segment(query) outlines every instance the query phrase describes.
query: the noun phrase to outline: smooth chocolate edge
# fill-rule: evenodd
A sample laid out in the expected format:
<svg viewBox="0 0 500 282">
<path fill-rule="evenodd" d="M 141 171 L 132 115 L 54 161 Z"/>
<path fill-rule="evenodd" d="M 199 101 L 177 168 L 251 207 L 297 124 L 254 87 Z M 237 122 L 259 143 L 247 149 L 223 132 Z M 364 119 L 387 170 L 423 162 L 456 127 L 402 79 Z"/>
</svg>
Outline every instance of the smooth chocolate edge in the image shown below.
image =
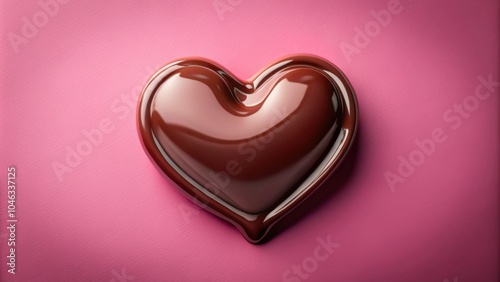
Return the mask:
<svg viewBox="0 0 500 282">
<path fill-rule="evenodd" d="M 276 223 L 308 198 L 314 191 L 318 189 L 342 162 L 352 145 L 358 128 L 358 108 L 354 90 L 342 71 L 332 63 L 320 57 L 307 54 L 300 54 L 281 58 L 270 64 L 247 81 L 241 80 L 220 65 L 208 59 L 197 57 L 185 58 L 174 61 L 166 65 L 156 72 L 146 84 L 141 94 L 138 105 L 137 118 L 138 129 L 142 146 L 153 163 L 164 175 L 172 180 L 178 185 L 178 189 L 190 200 L 217 216 L 231 223 L 238 228 L 247 241 L 254 244 L 262 242 L 270 230 Z M 342 120 L 341 129 L 348 129 L 347 134 L 342 144 L 338 147 L 339 153 L 329 160 L 329 165 L 323 169 L 319 176 L 299 193 L 301 197 L 296 197 L 287 203 L 285 208 L 275 212 L 275 209 L 283 203 L 278 203 L 264 212 L 257 214 L 248 214 L 240 211 L 236 212 L 228 208 L 228 204 L 221 199 L 212 194 L 212 197 L 195 188 L 191 182 L 176 171 L 168 162 L 163 155 L 161 146 L 156 144 L 153 132 L 144 128 L 150 128 L 150 106 L 157 89 L 174 70 L 191 65 L 203 66 L 218 72 L 228 85 L 245 90 L 244 84 L 252 84 L 256 89 L 275 74 L 289 67 L 303 66 L 314 67 L 330 79 L 332 84 L 338 92 L 342 107 Z M 329 71 L 341 81 L 340 85 L 324 70 Z M 346 90 L 345 97 L 341 92 L 341 86 Z M 244 217 L 253 218 L 253 220 L 248 220 Z M 346 98 L 349 104 L 349 108 L 347 108 Z"/>
<path fill-rule="evenodd" d="M 338 168 L 349 152 L 354 143 L 358 128 L 359 117 L 359 113 L 356 96 L 353 88 L 343 72 L 335 65 L 327 60 L 314 55 L 302 54 L 283 58 L 277 61 L 277 63 L 290 59 L 295 67 L 302 64 L 310 67 L 320 66 L 319 71 L 323 73 L 325 69 L 331 72 L 340 80 L 341 85 L 334 80 L 331 80 L 332 85 L 336 88 L 341 98 L 343 110 L 341 129 L 347 129 L 348 133 L 340 146 L 338 147 L 339 153 L 334 156 L 328 166 L 323 169 L 321 175 L 312 182 L 304 190 L 299 192 L 300 196 L 291 201 L 287 204 L 287 208 L 276 213 L 269 219 L 266 231 L 260 239 L 256 243 L 261 242 L 274 225 L 302 203 L 306 201 L 315 191 L 319 189 L 322 185 Z M 345 89 L 345 98 L 338 86 L 343 86 Z M 262 76 L 262 72 L 255 76 L 255 80 Z M 333 79 L 329 74 L 325 74 L 328 78 Z M 346 98 L 349 103 L 349 107 L 347 107 Z M 266 76 L 263 81 L 267 80 L 268 76 Z"/>
</svg>

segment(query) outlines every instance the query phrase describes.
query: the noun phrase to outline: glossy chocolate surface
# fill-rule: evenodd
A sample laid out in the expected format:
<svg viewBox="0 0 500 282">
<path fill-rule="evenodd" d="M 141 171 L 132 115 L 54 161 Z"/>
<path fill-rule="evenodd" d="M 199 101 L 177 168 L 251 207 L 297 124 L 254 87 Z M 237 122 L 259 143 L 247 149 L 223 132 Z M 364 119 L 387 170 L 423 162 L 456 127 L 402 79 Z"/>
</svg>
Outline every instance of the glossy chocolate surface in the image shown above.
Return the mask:
<svg viewBox="0 0 500 282">
<path fill-rule="evenodd" d="M 191 58 L 175 61 L 162 68 L 148 82 L 139 101 L 138 116 L 138 127 L 142 144 L 152 160 L 163 173 L 175 182 L 187 196 L 193 198 L 206 209 L 236 225 L 249 242 L 256 243 L 262 240 L 274 223 L 299 204 L 318 187 L 340 162 L 352 143 L 357 127 L 357 109 L 355 96 L 351 86 L 339 69 L 332 64 L 318 57 L 303 55 L 284 58 L 273 63 L 248 81 L 242 81 L 214 62 L 200 58 Z"/>
</svg>

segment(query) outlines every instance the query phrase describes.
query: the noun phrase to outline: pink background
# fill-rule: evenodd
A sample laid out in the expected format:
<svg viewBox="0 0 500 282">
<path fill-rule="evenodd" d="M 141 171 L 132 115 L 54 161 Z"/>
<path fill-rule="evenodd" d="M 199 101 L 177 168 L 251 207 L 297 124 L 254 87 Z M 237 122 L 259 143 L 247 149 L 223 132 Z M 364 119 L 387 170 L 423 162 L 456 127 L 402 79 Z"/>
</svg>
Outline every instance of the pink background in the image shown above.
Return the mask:
<svg viewBox="0 0 500 282">
<path fill-rule="evenodd" d="M 301 281 L 291 267 L 306 264 L 308 281 L 499 281 L 499 152 L 498 85 L 484 101 L 471 98 L 479 84 L 478 76 L 499 81 L 499 1 L 445 1 L 401 0 L 398 14 L 393 14 L 389 23 L 377 30 L 371 12 L 386 9 L 389 1 L 229 1 L 233 6 L 219 17 L 212 0 L 190 1 L 69 1 L 43 23 L 42 7 L 35 1 L 1 1 L 0 156 L 1 163 L 0 281 L 280 281 L 284 278 Z M 234 227 L 197 208 L 155 170 L 138 141 L 135 119 L 136 94 L 151 73 L 165 63 L 184 56 L 202 56 L 215 60 L 245 79 L 280 56 L 303 52 L 319 55 L 337 64 L 350 79 L 359 100 L 361 123 L 357 146 L 346 166 L 323 188 L 342 186 L 321 199 L 314 209 L 309 209 L 265 245 L 248 244 Z M 8 165 L 17 166 L 17 274 L 7 274 L 6 182 Z M 79 164 L 59 179 L 53 168 L 53 162 L 66 163 L 67 147 L 74 149 L 86 139 L 82 132 L 98 128 L 101 121 L 110 121 L 112 128 Z M 387 171 L 398 175 L 399 156 L 407 160 L 412 156 L 422 163 L 391 187 L 385 177 Z M 33 15 L 43 24 L 32 37 L 15 47 L 10 41 L 11 32 L 22 37 L 23 17 L 33 22 Z M 422 159 L 414 140 L 428 139 L 438 127 L 447 138 Z M 343 55 L 341 44 L 355 45 L 356 28 L 364 29 L 367 24 L 372 29 L 370 41 L 349 56 Z M 318 237 L 340 245 L 325 261 L 313 259 Z M 449 110 L 466 102 L 475 107 L 462 116 Z"/>
</svg>

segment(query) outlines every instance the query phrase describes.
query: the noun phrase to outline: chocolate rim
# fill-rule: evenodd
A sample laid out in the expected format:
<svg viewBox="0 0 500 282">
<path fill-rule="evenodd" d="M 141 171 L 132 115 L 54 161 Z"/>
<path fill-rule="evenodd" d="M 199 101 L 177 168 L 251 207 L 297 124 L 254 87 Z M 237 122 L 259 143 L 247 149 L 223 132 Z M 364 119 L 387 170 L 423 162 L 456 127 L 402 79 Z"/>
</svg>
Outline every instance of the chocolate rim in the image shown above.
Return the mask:
<svg viewBox="0 0 500 282">
<path fill-rule="evenodd" d="M 176 183 L 180 191 L 191 200 L 212 213 L 235 225 L 250 243 L 260 243 L 276 223 L 304 201 L 316 190 L 339 165 L 345 157 L 352 145 L 358 128 L 358 108 L 354 90 L 341 70 L 333 64 L 322 58 L 312 55 L 292 55 L 276 60 L 247 81 L 241 80 L 220 65 L 208 59 L 197 57 L 186 58 L 177 60 L 166 65 L 156 72 L 146 84 L 139 99 L 137 114 L 137 124 L 140 141 L 149 158 L 162 173 Z M 253 84 L 255 91 L 272 76 L 290 67 L 305 66 L 314 68 L 327 76 L 337 91 L 338 98 L 342 105 L 340 130 L 327 155 L 308 177 L 285 200 L 258 214 L 249 214 L 233 207 L 197 183 L 188 175 L 184 173 L 179 173 L 180 168 L 175 169 L 176 165 L 160 145 L 151 129 L 151 103 L 158 88 L 171 73 L 180 68 L 193 65 L 207 67 L 217 72 L 227 84 L 244 91 L 247 84 Z"/>
</svg>

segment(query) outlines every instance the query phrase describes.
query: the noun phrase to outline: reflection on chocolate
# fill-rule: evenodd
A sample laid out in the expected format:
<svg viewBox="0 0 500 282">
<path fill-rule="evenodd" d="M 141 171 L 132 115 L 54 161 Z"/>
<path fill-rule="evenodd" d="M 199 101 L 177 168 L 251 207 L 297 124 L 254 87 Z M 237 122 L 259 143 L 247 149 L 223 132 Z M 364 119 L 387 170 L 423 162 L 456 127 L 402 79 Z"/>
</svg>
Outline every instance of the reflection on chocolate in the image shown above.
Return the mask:
<svg viewBox="0 0 500 282">
<path fill-rule="evenodd" d="M 187 196 L 194 199 L 206 209 L 234 224 L 249 242 L 256 243 L 262 240 L 273 225 L 314 191 L 337 166 L 346 154 L 355 136 L 358 121 L 355 94 L 347 79 L 337 67 L 321 58 L 308 55 L 285 57 L 273 63 L 248 81 L 241 81 L 222 67 L 207 59 L 197 58 L 182 59 L 171 63 L 159 70 L 146 85 L 139 101 L 138 114 L 138 128 L 141 141 L 145 150 L 160 171 L 174 181 Z"/>
</svg>

